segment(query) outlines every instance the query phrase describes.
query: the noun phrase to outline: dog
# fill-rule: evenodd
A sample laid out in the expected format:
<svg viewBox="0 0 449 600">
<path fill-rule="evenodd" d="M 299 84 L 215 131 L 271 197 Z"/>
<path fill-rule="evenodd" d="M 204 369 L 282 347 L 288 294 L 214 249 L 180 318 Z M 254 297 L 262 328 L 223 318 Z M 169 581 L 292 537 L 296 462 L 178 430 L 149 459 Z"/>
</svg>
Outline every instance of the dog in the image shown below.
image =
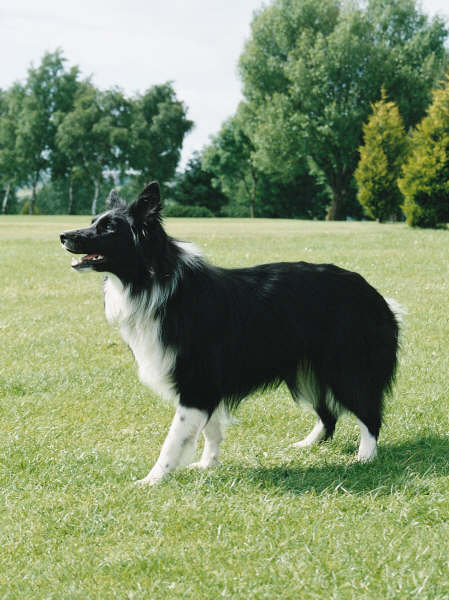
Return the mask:
<svg viewBox="0 0 449 600">
<path fill-rule="evenodd" d="M 339 415 L 348 411 L 357 416 L 361 436 L 357 459 L 363 463 L 376 457 L 384 396 L 391 390 L 397 366 L 399 316 L 386 300 L 360 275 L 331 264 L 312 264 L 304 262 L 281 262 L 245 268 L 226 269 L 208 264 L 195 245 L 168 237 L 163 227 L 160 189 L 157 182 L 151 182 L 128 208 L 115 193 L 110 209 L 94 218 L 87 228 L 62 232 L 60 238 L 63 247 L 71 253 L 84 256 L 72 260 L 73 270 L 105 272 L 104 301 L 107 321 L 118 322 L 123 339 L 133 351 L 141 381 L 162 396 L 175 402 L 176 412 L 158 459 L 141 484 L 155 484 L 179 466 L 189 464 L 201 431 L 205 440 L 202 458 L 191 466 L 206 469 L 216 464 L 230 412 L 252 391 L 285 382 L 294 400 L 307 402 L 316 411 L 318 419 L 310 434 L 294 446 L 307 447 L 332 437 Z"/>
</svg>

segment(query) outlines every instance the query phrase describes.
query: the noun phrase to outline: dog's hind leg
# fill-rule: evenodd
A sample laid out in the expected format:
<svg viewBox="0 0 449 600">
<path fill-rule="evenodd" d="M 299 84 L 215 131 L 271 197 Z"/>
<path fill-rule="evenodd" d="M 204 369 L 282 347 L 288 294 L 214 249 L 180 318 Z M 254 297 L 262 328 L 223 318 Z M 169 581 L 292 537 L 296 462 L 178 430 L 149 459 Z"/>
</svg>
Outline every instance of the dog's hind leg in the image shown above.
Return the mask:
<svg viewBox="0 0 449 600">
<path fill-rule="evenodd" d="M 136 484 L 145 485 L 152 485 L 158 482 L 165 476 L 179 466 L 187 464 L 191 460 L 199 434 L 206 423 L 208 418 L 208 412 L 179 405 L 176 412 L 168 434 L 164 442 L 157 462 L 145 478 L 136 482 Z"/>
<path fill-rule="evenodd" d="M 319 417 L 317 421 L 310 434 L 303 439 L 299 441 L 292 444 L 293 447 L 303 448 L 304 447 L 309 447 L 325 439 L 326 431 L 324 424 Z"/>
<path fill-rule="evenodd" d="M 382 391 L 376 390 L 369 390 L 367 385 L 365 389 L 360 392 L 360 384 L 357 388 L 357 392 L 352 394 L 348 391 L 345 397 L 353 400 L 347 407 L 357 418 L 360 430 L 360 443 L 357 458 L 358 462 L 369 462 L 375 459 L 377 452 L 377 441 L 381 427 L 383 396 Z M 361 396 L 364 402 L 359 401 Z"/>
<path fill-rule="evenodd" d="M 337 418 L 328 408 L 328 404 L 335 404 L 332 400 L 330 392 L 326 391 L 325 387 L 319 385 L 311 370 L 309 369 L 302 373 L 302 381 L 292 383 L 287 381 L 288 388 L 295 402 L 299 402 L 303 401 L 314 409 L 318 416 L 318 420 L 310 433 L 303 439 L 291 445 L 301 448 L 309 447 L 318 443 L 332 438 L 336 426 Z"/>
<path fill-rule="evenodd" d="M 226 426 L 229 421 L 229 416 L 225 408 L 220 405 L 213 413 L 203 430 L 203 433 L 205 440 L 203 452 L 200 461 L 191 464 L 190 468 L 206 469 L 217 464 L 219 456 L 219 447 L 224 437 L 224 431 Z"/>
<path fill-rule="evenodd" d="M 369 428 L 359 419 L 358 420 L 361 435 L 361 439 L 357 457 L 358 462 L 370 462 L 376 457 L 377 453 L 377 436 L 370 432 Z"/>
<path fill-rule="evenodd" d="M 301 448 L 305 447 L 309 447 L 318 443 L 332 438 L 336 425 L 337 419 L 323 404 L 315 408 L 318 416 L 318 420 L 312 430 L 304 439 L 293 444 L 293 446 Z"/>
<path fill-rule="evenodd" d="M 363 406 L 358 406 L 354 413 L 358 420 L 361 437 L 357 458 L 358 462 L 370 462 L 377 456 L 377 441 L 381 427 L 382 415 L 382 397 L 380 393 L 374 394 L 370 397 L 367 393 L 366 396 L 367 401 Z"/>
</svg>

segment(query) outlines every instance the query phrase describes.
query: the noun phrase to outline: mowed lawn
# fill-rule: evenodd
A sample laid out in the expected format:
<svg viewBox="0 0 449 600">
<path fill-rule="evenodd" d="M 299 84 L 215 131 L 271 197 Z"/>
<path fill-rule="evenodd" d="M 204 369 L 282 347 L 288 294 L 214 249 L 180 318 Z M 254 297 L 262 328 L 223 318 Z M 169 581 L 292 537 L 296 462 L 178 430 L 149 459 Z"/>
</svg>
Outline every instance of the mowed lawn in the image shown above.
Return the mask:
<svg viewBox="0 0 449 600">
<path fill-rule="evenodd" d="M 339 422 L 333 442 L 303 451 L 290 446 L 310 431 L 315 416 L 294 404 L 285 388 L 255 394 L 237 411 L 237 423 L 228 429 L 220 466 L 208 472 L 180 471 L 157 487 L 138 489 L 132 482 L 146 475 L 158 455 L 174 410 L 139 383 L 131 353 L 104 317 L 100 274 L 78 275 L 70 269 L 71 257 L 60 248 L 58 232 L 87 224 L 89 217 L 0 217 L 0 599 L 94 599 L 251 598 L 448 600 L 449 594 L 449 231 L 415 231 L 404 225 L 260 220 L 167 220 L 170 234 L 196 243 L 212 262 L 229 267 L 284 260 L 332 262 L 361 273 L 387 297 L 393 297 L 407 308 L 397 384 L 387 404 L 379 442 L 379 458 L 371 465 L 355 463 L 359 438 L 356 420 L 348 415 Z"/>
</svg>

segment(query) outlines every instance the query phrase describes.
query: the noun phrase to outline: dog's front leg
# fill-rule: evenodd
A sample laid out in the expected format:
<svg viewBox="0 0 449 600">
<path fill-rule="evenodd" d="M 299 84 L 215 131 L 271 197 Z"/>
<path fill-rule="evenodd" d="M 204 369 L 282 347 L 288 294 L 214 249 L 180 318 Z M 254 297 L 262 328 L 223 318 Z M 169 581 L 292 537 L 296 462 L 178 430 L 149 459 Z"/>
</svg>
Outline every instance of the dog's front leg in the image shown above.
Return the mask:
<svg viewBox="0 0 449 600">
<path fill-rule="evenodd" d="M 206 469 L 218 463 L 220 445 L 224 437 L 224 431 L 226 426 L 229 422 L 230 418 L 225 408 L 221 406 L 216 409 L 213 413 L 203 430 L 205 440 L 204 449 L 200 461 L 190 464 L 190 468 Z"/>
<path fill-rule="evenodd" d="M 158 482 L 165 476 L 179 466 L 187 464 L 193 455 L 198 437 L 208 418 L 207 412 L 179 405 L 176 412 L 168 434 L 164 442 L 157 462 L 145 478 L 135 482 L 141 485 L 152 485 Z"/>
</svg>

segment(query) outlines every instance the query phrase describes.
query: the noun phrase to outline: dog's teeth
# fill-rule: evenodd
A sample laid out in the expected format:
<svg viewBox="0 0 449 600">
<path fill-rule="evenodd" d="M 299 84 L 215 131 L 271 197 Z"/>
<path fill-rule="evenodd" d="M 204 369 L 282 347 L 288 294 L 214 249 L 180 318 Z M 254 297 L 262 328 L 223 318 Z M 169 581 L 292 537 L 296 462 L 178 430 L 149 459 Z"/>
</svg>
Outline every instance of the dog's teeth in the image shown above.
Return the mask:
<svg viewBox="0 0 449 600">
<path fill-rule="evenodd" d="M 90 255 L 85 257 L 77 258 L 72 258 L 72 266 L 77 266 L 83 262 L 84 261 L 96 261 L 103 260 L 105 256 L 99 255 Z"/>
</svg>

